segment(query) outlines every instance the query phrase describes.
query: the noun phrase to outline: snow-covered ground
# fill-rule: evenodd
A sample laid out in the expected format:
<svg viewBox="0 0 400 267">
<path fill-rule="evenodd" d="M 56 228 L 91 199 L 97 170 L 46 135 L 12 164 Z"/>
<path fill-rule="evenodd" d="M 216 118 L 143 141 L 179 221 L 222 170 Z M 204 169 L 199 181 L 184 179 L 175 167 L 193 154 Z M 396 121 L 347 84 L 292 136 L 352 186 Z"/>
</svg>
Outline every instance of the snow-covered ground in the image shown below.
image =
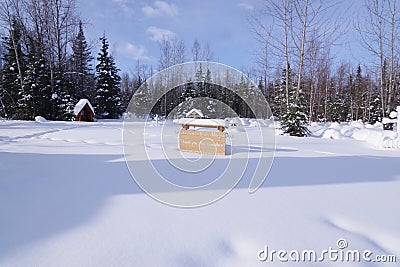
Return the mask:
<svg viewBox="0 0 400 267">
<path fill-rule="evenodd" d="M 245 175 L 236 188 L 219 202 L 198 209 L 183 209 L 170 207 L 155 201 L 140 190 L 134 182 L 124 161 L 122 144 L 122 121 L 84 122 L 42 122 L 0 121 L 0 266 L 398 266 L 400 261 L 400 147 L 383 148 L 383 142 L 396 138 L 396 132 L 382 132 L 380 126 L 366 126 L 356 122 L 346 124 L 312 124 L 313 136 L 307 138 L 276 136 L 276 156 L 268 177 L 262 186 L 254 195 L 247 192 L 251 177 Z M 275 254 L 272 263 L 270 258 L 263 262 L 257 256 L 267 245 L 269 250 L 314 250 L 319 253 L 330 248 L 343 251 L 347 249 L 371 252 L 374 260 L 377 255 L 396 255 L 398 263 L 352 262 L 331 261 L 327 255 L 324 262 L 310 263 L 308 261 L 281 263 Z M 258 132 L 251 121 L 246 128 L 250 137 Z M 348 247 L 342 250 L 338 249 L 337 240 L 346 239 Z"/>
</svg>

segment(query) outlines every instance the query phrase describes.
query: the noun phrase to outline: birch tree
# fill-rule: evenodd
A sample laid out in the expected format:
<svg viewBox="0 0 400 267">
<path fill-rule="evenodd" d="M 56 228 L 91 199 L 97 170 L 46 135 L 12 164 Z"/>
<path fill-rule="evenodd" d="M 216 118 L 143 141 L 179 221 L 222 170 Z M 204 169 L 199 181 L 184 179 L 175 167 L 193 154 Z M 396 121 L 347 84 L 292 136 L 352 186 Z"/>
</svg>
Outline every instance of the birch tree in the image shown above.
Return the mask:
<svg viewBox="0 0 400 267">
<path fill-rule="evenodd" d="M 362 19 L 362 23 L 356 24 L 360 37 L 362 46 L 376 58 L 378 62 L 379 76 L 379 89 L 381 101 L 381 107 L 383 117 L 387 116 L 393 108 L 393 103 L 395 94 L 397 70 L 396 66 L 398 46 L 398 17 L 397 0 L 364 0 L 364 7 L 366 11 L 366 15 Z M 385 75 L 387 71 L 389 75 Z"/>
</svg>

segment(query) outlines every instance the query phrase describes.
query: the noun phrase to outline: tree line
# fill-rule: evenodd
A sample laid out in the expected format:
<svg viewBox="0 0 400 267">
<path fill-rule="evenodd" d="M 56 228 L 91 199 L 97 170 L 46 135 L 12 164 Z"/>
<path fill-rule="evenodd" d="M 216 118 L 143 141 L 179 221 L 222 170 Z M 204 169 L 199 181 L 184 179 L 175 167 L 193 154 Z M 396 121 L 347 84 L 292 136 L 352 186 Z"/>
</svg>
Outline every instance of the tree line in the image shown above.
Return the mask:
<svg viewBox="0 0 400 267">
<path fill-rule="evenodd" d="M 383 120 L 400 103 L 399 90 L 400 73 L 399 62 L 399 34 L 397 0 L 365 0 L 361 14 L 349 27 L 335 9 L 336 2 L 320 0 L 263 0 L 265 5 L 252 15 L 250 27 L 259 46 L 252 67 L 245 67 L 241 70 L 256 82 L 270 104 L 274 115 L 282 122 L 285 132 L 296 135 L 306 135 L 306 124 L 312 121 L 340 121 L 359 120 L 372 123 Z M 87 98 L 95 105 L 97 116 L 107 118 L 118 117 L 127 106 L 133 94 L 157 71 L 188 61 L 214 61 L 214 54 L 209 44 L 201 44 L 196 39 L 189 50 L 181 39 L 165 39 L 159 43 L 159 60 L 157 66 L 137 62 L 134 73 L 123 72 L 120 76 L 113 58 L 108 52 L 108 42 L 104 35 L 101 39 L 102 47 L 97 58 L 98 65 L 93 69 L 92 47 L 86 42 L 83 31 L 84 25 L 78 17 L 74 0 L 5 0 L 1 5 L 1 25 L 8 30 L 8 35 L 3 37 L 0 100 L 0 117 L 32 119 L 33 114 L 40 114 L 51 119 L 66 119 L 70 117 L 72 104 L 81 98 Z M 198 69 L 200 84 L 191 81 L 163 96 L 153 109 L 154 113 L 165 116 L 175 107 L 187 99 L 204 96 L 222 100 L 233 108 L 241 116 L 251 116 L 251 112 L 238 97 L 208 80 L 209 75 L 207 68 Z M 356 29 L 362 46 L 370 55 L 370 65 L 362 65 L 357 62 L 343 61 L 337 62 L 331 50 L 343 37 L 350 26 Z M 297 125 L 293 131 L 291 125 Z"/>
<path fill-rule="evenodd" d="M 241 69 L 246 75 L 256 82 L 271 106 L 274 116 L 283 123 L 283 128 L 288 134 L 304 136 L 308 133 L 306 127 L 309 122 L 322 121 L 330 121 L 343 122 L 353 120 L 360 120 L 371 123 L 379 122 L 400 104 L 399 84 L 400 80 L 399 49 L 399 34 L 397 0 L 364 0 L 358 17 L 355 13 L 355 20 L 350 22 L 339 14 L 345 11 L 336 8 L 339 1 L 279 0 L 264 0 L 264 6 L 252 15 L 250 27 L 259 46 L 254 59 L 254 66 Z M 203 49 L 197 39 L 189 50 L 181 40 L 163 40 L 160 44 L 159 70 L 187 61 L 196 60 L 213 61 L 214 55 L 207 43 Z M 342 59 L 338 61 L 332 51 L 341 42 L 349 28 L 355 29 L 361 46 L 370 57 L 368 65 Z M 184 93 L 195 89 L 191 96 L 211 96 L 196 84 L 188 83 L 188 85 L 173 91 L 163 97 L 154 109 L 156 113 L 165 115 L 186 98 Z M 215 93 L 211 95 L 218 100 L 223 99 L 233 107 L 240 116 L 249 116 L 249 112 L 235 96 L 218 89 L 212 84 L 205 87 L 214 86 Z M 143 65 L 138 68 L 138 74 L 133 76 L 133 85 L 153 74 L 153 67 Z M 199 70 L 203 80 L 207 84 L 207 69 Z M 123 86 L 126 90 L 134 92 L 137 86 Z"/>
<path fill-rule="evenodd" d="M 264 6 L 254 14 L 251 20 L 251 29 L 259 45 L 259 49 L 256 54 L 257 71 L 260 85 L 272 106 L 274 113 L 283 123 L 286 132 L 295 135 L 306 135 L 306 127 L 297 127 L 297 131 L 289 130 L 288 124 L 304 125 L 312 121 L 338 121 L 361 120 L 365 122 L 374 123 L 389 115 L 400 102 L 399 86 L 400 82 L 399 47 L 399 13 L 396 0 L 364 0 L 358 15 L 352 14 L 353 21 L 346 20 L 346 10 L 335 9 L 342 3 L 338 1 L 280 0 L 263 0 Z M 368 65 L 345 61 L 337 62 L 332 53 L 333 47 L 340 42 L 350 27 L 358 34 L 359 43 L 370 59 Z"/>
<path fill-rule="evenodd" d="M 123 112 L 120 91 L 120 80 L 119 71 L 112 56 L 108 52 L 109 43 L 105 35 L 100 38 L 101 49 L 98 53 L 97 64 L 94 70 L 93 63 L 92 48 L 86 40 L 84 33 L 84 24 L 78 15 L 75 0 L 3 0 L 0 5 L 0 18 L 1 26 L 6 32 L 1 41 L 1 51 L 0 116 L 8 118 L 30 120 L 37 116 L 42 116 L 48 119 L 57 120 L 70 120 L 73 115 L 73 109 L 78 100 L 84 98 L 88 99 L 94 104 L 96 116 L 100 118 L 117 118 Z"/>
</svg>

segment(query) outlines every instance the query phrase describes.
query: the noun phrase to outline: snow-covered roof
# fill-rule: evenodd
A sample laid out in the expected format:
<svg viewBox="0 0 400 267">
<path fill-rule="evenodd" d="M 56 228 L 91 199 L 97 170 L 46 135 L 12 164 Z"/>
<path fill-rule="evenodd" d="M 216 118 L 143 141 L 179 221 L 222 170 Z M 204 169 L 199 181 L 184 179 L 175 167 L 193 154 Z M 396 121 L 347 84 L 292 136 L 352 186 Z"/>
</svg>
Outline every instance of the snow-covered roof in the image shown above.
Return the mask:
<svg viewBox="0 0 400 267">
<path fill-rule="evenodd" d="M 204 117 L 203 113 L 199 110 L 194 108 L 192 109 L 188 112 L 187 113 L 185 117 L 189 117 L 192 113 L 196 113 L 199 117 Z"/>
<path fill-rule="evenodd" d="M 386 118 L 386 117 L 382 119 L 382 123 L 385 124 L 392 123 L 396 123 L 397 121 L 397 119 Z"/>
<path fill-rule="evenodd" d="M 86 104 L 88 104 L 88 106 L 89 106 L 93 113 L 94 115 L 94 110 L 92 106 L 89 101 L 90 100 L 84 99 L 80 99 L 78 103 L 75 105 L 74 110 L 74 115 L 78 115 L 81 110 L 83 109 Z"/>
<path fill-rule="evenodd" d="M 182 118 L 178 120 L 179 125 L 180 124 L 189 124 L 201 126 L 222 126 L 226 127 L 226 125 L 225 120 L 219 119 L 198 119 L 186 118 Z"/>
<path fill-rule="evenodd" d="M 396 111 L 392 111 L 391 113 L 390 111 L 389 118 L 392 118 L 393 119 L 398 117 L 398 113 Z"/>
</svg>

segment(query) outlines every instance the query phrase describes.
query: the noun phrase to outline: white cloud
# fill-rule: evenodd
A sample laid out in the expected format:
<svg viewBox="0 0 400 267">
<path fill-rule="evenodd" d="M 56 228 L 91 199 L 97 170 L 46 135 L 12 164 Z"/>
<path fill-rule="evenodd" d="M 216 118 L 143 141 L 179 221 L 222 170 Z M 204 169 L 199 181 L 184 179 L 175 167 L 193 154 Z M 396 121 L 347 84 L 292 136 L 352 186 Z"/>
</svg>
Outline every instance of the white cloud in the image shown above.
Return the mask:
<svg viewBox="0 0 400 267">
<path fill-rule="evenodd" d="M 147 28 L 147 32 L 151 35 L 150 38 L 152 40 L 158 42 L 165 40 L 170 40 L 176 37 L 176 33 L 173 32 L 167 29 L 163 29 L 153 26 L 151 26 Z"/>
<path fill-rule="evenodd" d="M 240 3 L 239 2 L 238 7 L 243 9 L 246 10 L 250 11 L 254 10 L 254 6 L 250 4 L 246 3 Z"/>
<path fill-rule="evenodd" d="M 126 15 L 130 16 L 134 14 L 135 13 L 133 8 L 130 7 L 130 3 L 131 4 L 129 0 L 112 0 L 112 2 L 117 4 L 123 11 Z"/>
<path fill-rule="evenodd" d="M 177 8 L 174 4 L 169 4 L 166 2 L 158 0 L 154 2 L 153 6 L 148 5 L 143 7 L 142 10 L 143 13 L 148 16 L 153 16 L 165 15 L 173 17 L 174 17 L 180 14 Z M 116 0 L 119 1 L 121 0 Z"/>
<path fill-rule="evenodd" d="M 131 58 L 135 60 L 147 60 L 151 59 L 147 56 L 147 51 L 145 47 L 141 45 L 138 46 L 134 44 L 128 42 L 122 49 L 122 52 L 127 55 Z"/>
</svg>

